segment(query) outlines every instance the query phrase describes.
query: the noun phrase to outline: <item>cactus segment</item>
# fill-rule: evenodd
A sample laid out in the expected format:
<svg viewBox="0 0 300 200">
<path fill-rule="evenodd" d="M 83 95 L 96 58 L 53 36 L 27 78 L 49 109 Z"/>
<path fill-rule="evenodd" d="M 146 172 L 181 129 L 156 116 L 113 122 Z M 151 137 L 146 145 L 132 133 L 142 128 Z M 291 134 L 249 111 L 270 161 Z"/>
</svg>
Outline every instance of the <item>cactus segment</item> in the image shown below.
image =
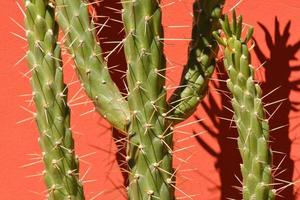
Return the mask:
<svg viewBox="0 0 300 200">
<path fill-rule="evenodd" d="M 89 17 L 88 8 L 88 4 L 86 1 L 78 0 L 55 0 L 56 6 L 57 21 L 65 34 L 65 45 L 69 50 L 74 59 L 77 73 L 89 98 L 93 100 L 96 110 L 116 128 L 123 132 L 127 131 L 130 115 L 127 101 L 122 96 L 116 85 L 111 79 L 105 59 L 102 56 L 103 53 L 99 43 L 96 38 L 96 30 Z"/>
<path fill-rule="evenodd" d="M 26 31 L 29 48 L 27 55 L 30 70 L 32 74 L 31 81 L 33 92 L 33 97 L 36 109 L 35 117 L 40 135 L 39 141 L 42 151 L 42 155 L 45 168 L 43 172 L 45 181 L 47 186 L 49 200 L 84 200 L 83 188 L 79 178 L 79 164 L 74 152 L 74 144 L 70 127 L 70 111 L 67 105 L 67 88 L 63 81 L 63 75 L 61 57 L 61 51 L 59 45 L 57 45 L 58 27 L 54 19 L 54 13 L 53 4 L 47 0 L 25 0 L 26 13 L 25 22 Z"/>
<path fill-rule="evenodd" d="M 128 100 L 129 106 L 131 113 L 131 122 L 128 135 L 127 157 L 130 170 L 128 196 L 132 200 L 147 200 L 151 199 L 174 200 L 173 178 L 172 159 L 172 133 L 169 122 L 166 119 L 165 113 L 167 108 L 164 72 L 165 66 L 165 58 L 163 54 L 163 44 L 160 40 L 163 36 L 163 32 L 161 22 L 161 10 L 158 1 L 154 0 L 138 0 L 132 1 L 122 0 L 123 9 L 122 16 L 125 27 L 126 37 L 124 41 L 124 47 L 126 59 L 128 64 L 127 79 L 129 91 Z"/>
<path fill-rule="evenodd" d="M 170 116 L 175 119 L 175 123 L 182 121 L 192 115 L 199 103 L 205 96 L 207 91 L 209 79 L 211 78 L 215 67 L 215 58 L 218 53 L 218 46 L 211 33 L 219 28 L 219 20 L 222 16 L 222 11 L 224 0 L 213 0 L 215 1 L 207 0 L 196 0 L 193 6 L 194 18 L 192 34 L 192 40 L 189 46 L 189 56 L 188 61 L 184 68 L 179 88 L 174 92 L 169 100 L 170 108 L 171 112 Z"/>
<path fill-rule="evenodd" d="M 238 144 L 243 163 L 241 164 L 241 168 L 243 180 L 243 200 L 250 200 L 254 199 L 259 200 L 275 200 L 275 191 L 272 187 L 272 175 L 271 171 L 272 157 L 272 153 L 268 145 L 269 137 L 269 132 L 268 121 L 265 116 L 264 108 L 261 99 L 261 90 L 259 85 L 253 81 L 255 72 L 251 64 L 251 60 L 249 50 L 247 44 L 251 39 L 253 32 L 253 28 L 249 28 L 248 32 L 244 40 L 241 38 L 242 24 L 242 18 L 240 17 L 236 19 L 234 10 L 233 15 L 233 21 L 230 25 L 227 15 L 224 21 L 220 20 L 224 34 L 223 39 L 215 33 L 217 41 L 221 41 L 220 44 L 224 46 L 224 65 L 229 77 L 227 81 L 227 85 L 232 94 L 232 104 L 234 112 L 234 119 L 239 133 Z"/>
</svg>

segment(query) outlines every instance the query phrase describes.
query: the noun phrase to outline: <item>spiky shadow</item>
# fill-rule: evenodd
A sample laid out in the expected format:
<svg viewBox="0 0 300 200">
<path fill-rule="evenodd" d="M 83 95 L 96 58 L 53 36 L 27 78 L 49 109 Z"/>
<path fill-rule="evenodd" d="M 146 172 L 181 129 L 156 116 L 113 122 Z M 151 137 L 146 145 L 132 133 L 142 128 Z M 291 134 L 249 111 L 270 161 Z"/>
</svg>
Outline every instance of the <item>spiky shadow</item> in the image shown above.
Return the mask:
<svg viewBox="0 0 300 200">
<path fill-rule="evenodd" d="M 285 26 L 282 34 L 281 35 L 279 19 L 275 17 L 274 39 L 265 25 L 258 23 L 265 35 L 265 39 L 269 52 L 269 56 L 265 55 L 257 42 L 254 48 L 257 57 L 261 63 L 266 63 L 263 65 L 265 72 L 265 80 L 262 84 L 262 88 L 265 94 L 273 90 L 280 85 L 280 88 L 263 100 L 267 104 L 282 99 L 287 99 L 283 101 L 275 114 L 270 118 L 270 128 L 275 129 L 276 127 L 285 126 L 275 131 L 271 132 L 271 144 L 272 150 L 281 153 L 274 153 L 273 162 L 275 168 L 280 165 L 275 174 L 276 178 L 276 182 L 281 182 L 281 184 L 275 187 L 280 188 L 284 187 L 287 183 L 282 183 L 281 179 L 288 182 L 293 182 L 294 162 L 290 157 L 291 147 L 292 142 L 289 137 L 290 123 L 289 115 L 290 111 L 298 111 L 297 106 L 300 102 L 294 102 L 289 99 L 290 94 L 292 90 L 296 91 L 300 91 L 300 79 L 294 81 L 290 81 L 291 72 L 300 71 L 300 66 L 291 66 L 289 61 L 297 60 L 295 56 L 300 48 L 300 41 L 293 44 L 289 44 L 291 21 L 288 22 Z M 285 199 L 292 200 L 296 198 L 293 192 L 293 186 L 290 186 L 281 191 L 277 199 Z M 280 104 L 274 104 L 266 108 L 268 112 L 272 114 Z"/>
<path fill-rule="evenodd" d="M 99 3 L 93 3 L 92 6 L 93 19 L 97 27 L 99 33 L 97 37 L 101 44 L 102 50 L 106 53 L 102 56 L 107 57 L 107 61 L 113 81 L 117 84 L 121 92 L 126 93 L 125 79 L 123 79 L 127 66 L 124 53 L 122 49 L 122 44 L 117 49 L 118 43 L 122 41 L 124 37 L 123 25 L 120 12 L 121 14 L 122 5 L 120 4 L 120 0 L 105 0 L 103 1 L 99 1 Z M 126 160 L 125 161 L 126 149 L 125 147 L 126 143 L 126 136 L 114 128 L 112 135 L 118 150 L 116 154 L 116 160 L 120 168 L 123 178 L 123 183 L 124 189 L 128 184 L 128 178 Z M 91 0 L 91 2 L 97 2 L 92 0 Z"/>
<path fill-rule="evenodd" d="M 207 100 L 209 101 L 203 101 L 201 104 L 203 109 L 208 116 L 212 126 L 208 124 L 204 121 L 200 121 L 199 125 L 208 132 L 209 136 L 213 137 L 217 142 L 221 150 L 222 151 L 218 152 L 208 145 L 205 141 L 201 136 L 197 136 L 196 139 L 199 145 L 204 148 L 204 150 L 216 159 L 215 167 L 219 173 L 221 183 L 218 187 L 221 192 L 221 200 L 227 200 L 228 198 L 237 199 L 242 199 L 241 192 L 235 187 L 241 187 L 241 185 L 236 177 L 241 177 L 240 172 L 240 168 L 239 163 L 241 163 L 241 159 L 238 151 L 237 142 L 233 139 L 237 137 L 237 133 L 236 129 L 230 127 L 230 125 L 234 125 L 230 121 L 222 119 L 231 119 L 233 114 L 230 110 L 231 106 L 230 100 L 227 93 L 229 93 L 225 83 L 223 82 L 212 81 L 211 83 L 213 87 L 210 89 L 215 90 L 221 92 L 218 100 L 213 92 L 208 93 Z M 221 80 L 226 80 L 227 77 L 223 66 L 220 63 L 217 72 L 217 78 Z"/>
</svg>

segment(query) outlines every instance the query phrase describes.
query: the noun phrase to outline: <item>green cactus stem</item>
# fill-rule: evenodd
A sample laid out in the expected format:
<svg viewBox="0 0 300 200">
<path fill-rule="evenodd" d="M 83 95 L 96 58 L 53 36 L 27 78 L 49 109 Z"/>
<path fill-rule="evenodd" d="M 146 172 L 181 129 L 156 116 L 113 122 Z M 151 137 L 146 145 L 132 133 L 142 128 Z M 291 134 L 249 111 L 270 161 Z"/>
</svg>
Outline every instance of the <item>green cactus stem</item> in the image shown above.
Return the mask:
<svg viewBox="0 0 300 200">
<path fill-rule="evenodd" d="M 212 32 L 218 29 L 219 19 L 222 14 L 222 8 L 224 1 L 215 1 L 211 2 L 207 1 L 195 1 L 194 6 L 194 16 L 193 41 L 190 46 L 189 59 L 188 64 L 185 68 L 183 77 L 181 83 L 180 89 L 176 90 L 170 101 L 171 107 L 170 109 L 166 101 L 165 76 L 165 58 L 163 54 L 163 45 L 160 41 L 163 37 L 163 32 L 161 24 L 161 9 L 158 1 L 148 0 L 144 1 L 138 0 L 130 2 L 125 0 L 121 2 L 124 8 L 122 13 L 126 34 L 126 39 L 124 43 L 126 57 L 128 64 L 127 80 L 129 85 L 129 97 L 128 95 L 129 106 L 132 113 L 131 124 L 129 133 L 128 156 L 131 173 L 130 178 L 129 199 L 152 199 L 156 198 L 165 199 L 174 199 L 174 176 L 172 166 L 172 151 L 173 147 L 172 138 L 172 126 L 176 123 L 185 119 L 194 112 L 198 103 L 204 96 L 207 89 L 208 81 L 214 71 L 215 57 L 218 50 L 218 46 L 213 37 Z"/>
<path fill-rule="evenodd" d="M 219 20 L 222 16 L 222 11 L 224 0 L 213 0 L 215 1 L 207 0 L 196 0 L 193 6 L 194 18 L 192 34 L 192 40 L 189 46 L 189 54 L 188 61 L 185 67 L 181 78 L 180 87 L 174 92 L 169 100 L 170 108 L 171 112 L 170 117 L 174 119 L 176 123 L 182 121 L 192 115 L 196 109 L 197 106 L 205 96 L 207 91 L 209 80 L 211 77 L 215 68 L 215 59 L 218 52 L 218 46 L 211 33 L 219 29 Z"/>
<path fill-rule="evenodd" d="M 272 186 L 272 175 L 271 171 L 272 157 L 272 153 L 268 145 L 269 137 L 269 133 L 268 120 L 266 119 L 263 104 L 261 98 L 262 92 L 260 86 L 254 80 L 255 71 L 251 65 L 251 60 L 249 50 L 247 44 L 251 39 L 254 29 L 250 27 L 247 34 L 244 39 L 241 38 L 242 28 L 242 17 L 236 18 L 235 12 L 233 12 L 233 17 L 231 25 L 226 15 L 224 20 L 220 20 L 224 35 L 223 39 L 214 31 L 214 35 L 220 45 L 224 45 L 224 65 L 229 77 L 227 81 L 227 86 L 232 94 L 232 104 L 234 112 L 234 118 L 239 135 L 238 140 L 238 144 L 243 163 L 241 164 L 241 168 L 243 180 L 243 184 L 242 188 L 244 200 L 275 200 L 275 191 Z"/>
<path fill-rule="evenodd" d="M 88 9 L 88 4 L 86 1 L 76 0 L 55 0 L 56 4 L 57 21 L 64 32 L 66 37 L 65 44 L 74 59 L 76 71 L 89 98 L 93 100 L 96 110 L 116 128 L 123 132 L 127 131 L 130 115 L 128 108 L 128 104 L 124 97 L 123 98 L 116 85 L 111 79 L 105 59 L 102 56 L 103 53 L 99 43 L 96 38 L 96 29 L 90 19 Z"/>
<path fill-rule="evenodd" d="M 164 74 L 162 69 L 165 69 L 165 58 L 163 54 L 163 45 L 160 40 L 163 36 L 161 21 L 161 9 L 157 0 L 140 0 L 132 1 L 122 0 L 123 9 L 122 16 L 125 28 L 126 36 L 124 43 L 125 56 L 128 64 L 127 79 L 129 91 L 128 100 L 131 113 L 131 122 L 128 137 L 127 156 L 130 170 L 128 195 L 130 200 L 142 200 L 157 199 L 170 200 L 174 199 L 173 177 L 172 160 L 172 136 L 170 127 L 167 122 L 165 113 L 167 108 L 165 82 Z"/>
<path fill-rule="evenodd" d="M 67 99 L 67 88 L 63 81 L 63 76 L 60 47 L 57 45 L 58 27 L 54 19 L 54 13 L 53 4 L 47 0 L 25 0 L 26 13 L 25 24 L 29 50 L 27 53 L 27 58 L 32 75 L 31 80 L 36 110 L 35 117 L 40 135 L 39 142 L 43 152 L 42 153 L 45 169 L 43 172 L 48 191 L 48 200 L 84 200 L 83 188 L 79 178 L 79 164 L 74 152 L 74 144 L 70 127 L 70 111 L 66 103 Z"/>
</svg>

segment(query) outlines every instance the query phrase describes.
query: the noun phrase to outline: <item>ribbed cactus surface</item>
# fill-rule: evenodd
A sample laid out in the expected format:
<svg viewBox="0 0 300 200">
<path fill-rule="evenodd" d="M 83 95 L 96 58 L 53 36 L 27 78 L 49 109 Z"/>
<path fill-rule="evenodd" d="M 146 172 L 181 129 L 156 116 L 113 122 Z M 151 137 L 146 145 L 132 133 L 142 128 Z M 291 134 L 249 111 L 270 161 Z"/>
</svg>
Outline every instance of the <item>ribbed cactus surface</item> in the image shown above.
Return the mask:
<svg viewBox="0 0 300 200">
<path fill-rule="evenodd" d="M 272 162 L 272 154 L 268 144 L 269 138 L 269 132 L 268 121 L 266 118 L 261 97 L 262 93 L 260 86 L 254 81 L 255 70 L 251 65 L 251 60 L 249 50 L 247 44 L 251 39 L 253 32 L 253 28 L 249 28 L 248 32 L 243 40 L 241 36 L 242 32 L 242 17 L 236 18 L 235 12 L 233 12 L 233 19 L 231 24 L 230 24 L 227 16 L 220 22 L 222 26 L 224 37 L 220 38 L 216 32 L 214 34 L 219 43 L 224 46 L 224 65 L 229 77 L 227 81 L 227 85 L 232 94 L 232 104 L 234 111 L 234 118 L 239 135 L 238 140 L 238 144 L 243 163 L 241 165 L 241 169 L 243 180 L 243 184 L 242 188 L 244 200 L 271 200 L 275 199 L 275 190 L 272 189 L 272 174 L 271 170 Z"/>
<path fill-rule="evenodd" d="M 83 200 L 84 196 L 82 186 L 79 177 L 79 164 L 74 152 L 74 144 L 70 127 L 70 111 L 67 105 L 67 88 L 63 81 L 63 72 L 62 68 L 60 47 L 57 45 L 58 27 L 54 19 L 54 13 L 53 4 L 47 0 L 25 0 L 26 13 L 25 26 L 29 49 L 27 54 L 27 58 L 32 76 L 31 81 L 33 92 L 33 97 L 36 109 L 35 117 L 40 135 L 39 141 L 42 151 L 42 157 L 45 165 L 44 176 L 47 187 L 49 200 Z"/>
</svg>

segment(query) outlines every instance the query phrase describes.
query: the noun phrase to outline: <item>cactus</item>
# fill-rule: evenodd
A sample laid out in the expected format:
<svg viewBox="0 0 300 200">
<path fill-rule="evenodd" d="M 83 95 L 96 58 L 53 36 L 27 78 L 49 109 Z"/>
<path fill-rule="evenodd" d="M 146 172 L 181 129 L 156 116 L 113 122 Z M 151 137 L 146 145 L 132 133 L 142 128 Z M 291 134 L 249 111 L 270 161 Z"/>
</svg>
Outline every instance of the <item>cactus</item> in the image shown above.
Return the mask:
<svg viewBox="0 0 300 200">
<path fill-rule="evenodd" d="M 177 123 L 187 118 L 194 113 L 198 104 L 205 96 L 208 86 L 208 82 L 214 72 L 215 66 L 215 58 L 218 53 L 218 46 L 211 33 L 219 28 L 219 20 L 222 16 L 222 11 L 224 0 L 213 1 L 205 0 L 194 2 L 193 11 L 194 18 L 192 34 L 192 39 L 190 45 L 188 61 L 185 67 L 181 78 L 180 87 L 173 93 L 169 101 L 172 111 L 171 115 L 174 120 Z"/>
<path fill-rule="evenodd" d="M 239 135 L 238 140 L 238 144 L 243 163 L 241 165 L 241 169 L 243 180 L 243 186 L 242 188 L 244 200 L 250 200 L 254 199 L 261 200 L 275 200 L 275 191 L 272 187 L 272 175 L 271 171 L 272 157 L 272 153 L 268 146 L 269 134 L 268 120 L 266 119 L 263 105 L 261 97 L 262 93 L 260 86 L 254 82 L 255 71 L 251 65 L 251 60 L 249 50 L 247 43 L 251 40 L 254 28 L 250 27 L 246 36 L 242 40 L 242 17 L 237 18 L 234 10 L 233 17 L 231 25 L 226 15 L 225 19 L 220 21 L 224 34 L 222 39 L 217 32 L 213 33 L 220 45 L 224 46 L 224 65 L 228 74 L 227 86 L 232 94 L 232 104 L 234 112 L 234 118 Z"/>
<path fill-rule="evenodd" d="M 88 96 L 92 99 L 97 110 L 104 117 L 116 128 L 126 133 L 128 138 L 126 158 L 130 169 L 128 195 L 130 199 L 160 199 L 169 200 L 174 199 L 174 174 L 172 166 L 173 143 L 172 139 L 173 133 L 173 125 L 183 120 L 192 114 L 199 102 L 205 95 L 208 81 L 214 69 L 214 60 L 218 47 L 212 36 L 212 32 L 218 28 L 218 20 L 221 16 L 224 0 L 214 1 L 203 0 L 200 4 L 198 0 L 194 2 L 194 18 L 193 41 L 190 45 L 189 61 L 183 73 L 180 90 L 176 90 L 169 101 L 166 100 L 165 73 L 165 58 L 163 52 L 163 45 L 161 41 L 163 37 L 163 31 L 161 23 L 161 8 L 158 0 L 149 0 L 121 1 L 123 7 L 122 14 L 126 35 L 123 41 L 128 68 L 127 73 L 128 90 L 127 99 L 123 97 L 109 76 L 108 68 L 99 43 L 96 38 L 95 28 L 89 17 L 88 10 L 88 3 L 80 0 L 55 0 L 58 23 L 66 35 L 65 44 L 75 61 L 75 68 Z"/>
<path fill-rule="evenodd" d="M 67 88 L 63 81 L 63 75 L 61 59 L 61 51 L 59 45 L 57 45 L 58 30 L 58 26 L 54 19 L 54 11 L 53 4 L 47 0 L 25 0 L 26 14 L 25 24 L 29 50 L 26 54 L 32 75 L 31 80 L 33 94 L 36 110 L 35 117 L 40 135 L 39 141 L 42 151 L 42 155 L 45 166 L 43 174 L 48 190 L 48 200 L 66 199 L 73 200 L 83 200 L 84 196 L 82 186 L 79 177 L 79 165 L 78 160 L 75 156 L 74 151 L 74 144 L 70 127 L 70 111 L 66 103 L 67 99 Z"/>
</svg>

